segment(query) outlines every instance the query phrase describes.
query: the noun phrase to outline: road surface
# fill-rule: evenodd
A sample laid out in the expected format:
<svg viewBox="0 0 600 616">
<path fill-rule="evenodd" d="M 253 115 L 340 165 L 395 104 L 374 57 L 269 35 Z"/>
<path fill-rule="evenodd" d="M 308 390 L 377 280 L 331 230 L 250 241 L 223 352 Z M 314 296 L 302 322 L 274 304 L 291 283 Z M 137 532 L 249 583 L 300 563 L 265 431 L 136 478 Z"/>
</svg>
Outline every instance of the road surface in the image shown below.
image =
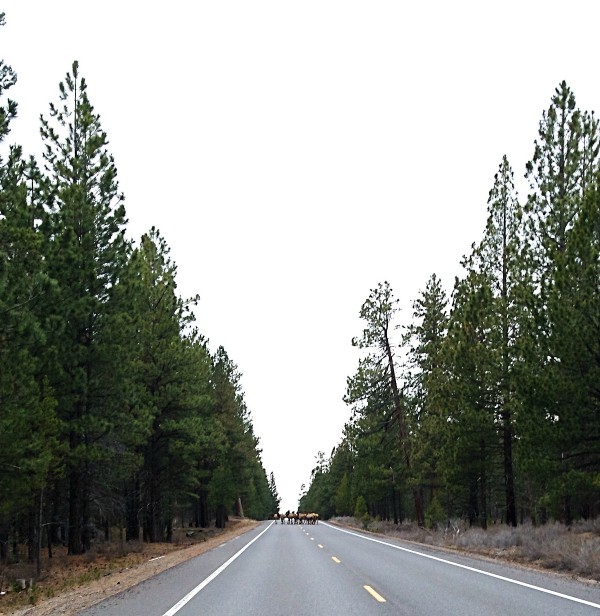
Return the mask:
<svg viewBox="0 0 600 616">
<path fill-rule="evenodd" d="M 600 585 L 589 585 L 560 576 L 459 555 L 341 528 L 324 522 L 314 525 L 285 525 L 264 522 L 255 529 L 216 548 L 80 613 L 84 616 L 307 616 L 333 615 L 482 616 L 518 615 L 537 616 L 600 616 Z"/>
</svg>

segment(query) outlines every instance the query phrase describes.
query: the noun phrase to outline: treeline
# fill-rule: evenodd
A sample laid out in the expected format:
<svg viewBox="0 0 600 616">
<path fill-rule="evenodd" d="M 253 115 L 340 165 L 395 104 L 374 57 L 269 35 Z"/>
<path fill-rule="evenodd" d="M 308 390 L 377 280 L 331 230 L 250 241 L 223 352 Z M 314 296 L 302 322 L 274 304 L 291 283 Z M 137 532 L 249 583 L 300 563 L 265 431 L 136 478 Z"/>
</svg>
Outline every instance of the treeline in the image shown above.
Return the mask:
<svg viewBox="0 0 600 616">
<path fill-rule="evenodd" d="M 461 517 L 486 529 L 491 520 L 516 525 L 527 519 L 540 524 L 551 518 L 569 524 L 576 519 L 600 515 L 600 186 L 598 121 L 593 114 L 579 110 L 570 87 L 561 82 L 541 119 L 531 161 L 525 167 L 529 190 L 524 200 L 516 194 L 510 162 L 503 157 L 488 198 L 488 218 L 482 239 L 462 261 L 463 274 L 456 279 L 449 299 L 439 279 L 433 274 L 413 306 L 412 321 L 402 327 L 398 320 L 398 303 L 387 282 L 374 288 L 360 310 L 365 330 L 352 343 L 363 351 L 356 374 L 348 379 L 345 400 L 352 410 L 341 441 L 329 458 L 320 452 L 309 488 L 301 499 L 300 509 L 328 515 L 371 515 L 399 522 L 408 518 L 422 525 L 444 524 L 450 518 Z"/>
<path fill-rule="evenodd" d="M 0 560 L 6 561 L 18 544 L 28 544 L 30 560 L 38 559 L 40 547 L 65 543 L 71 555 L 88 551 L 94 537 L 118 528 L 127 540 L 170 541 L 175 523 L 224 526 L 229 514 L 236 512 L 260 519 L 279 508 L 274 476 L 267 477 L 261 461 L 259 445 L 243 395 L 238 369 L 222 347 L 211 355 L 206 341 L 195 327 L 192 309 L 198 298 L 184 300 L 177 295 L 175 267 L 164 239 L 154 227 L 136 245 L 126 238 L 126 214 L 106 136 L 75 62 L 60 87 L 59 99 L 41 119 L 44 160 L 23 159 L 21 147 L 6 147 L 0 166 Z M 5 141 L 18 107 L 5 93 L 17 81 L 13 69 L 2 61 L 0 65 L 0 139 Z"/>
</svg>

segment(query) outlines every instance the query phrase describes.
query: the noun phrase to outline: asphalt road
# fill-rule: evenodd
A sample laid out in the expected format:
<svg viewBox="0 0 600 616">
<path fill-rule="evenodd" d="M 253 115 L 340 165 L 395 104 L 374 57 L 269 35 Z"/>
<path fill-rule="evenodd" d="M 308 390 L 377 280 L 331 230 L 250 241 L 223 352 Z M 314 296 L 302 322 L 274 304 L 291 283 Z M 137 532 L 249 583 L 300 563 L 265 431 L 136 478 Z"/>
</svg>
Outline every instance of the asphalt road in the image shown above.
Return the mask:
<svg viewBox="0 0 600 616">
<path fill-rule="evenodd" d="M 462 556 L 339 528 L 323 522 L 313 526 L 283 525 L 264 522 L 255 529 L 83 612 L 80 616 L 289 616 L 350 615 L 471 616 L 521 615 L 534 616 L 567 616 L 600 615 L 600 586 L 581 583 L 564 577 Z"/>
</svg>

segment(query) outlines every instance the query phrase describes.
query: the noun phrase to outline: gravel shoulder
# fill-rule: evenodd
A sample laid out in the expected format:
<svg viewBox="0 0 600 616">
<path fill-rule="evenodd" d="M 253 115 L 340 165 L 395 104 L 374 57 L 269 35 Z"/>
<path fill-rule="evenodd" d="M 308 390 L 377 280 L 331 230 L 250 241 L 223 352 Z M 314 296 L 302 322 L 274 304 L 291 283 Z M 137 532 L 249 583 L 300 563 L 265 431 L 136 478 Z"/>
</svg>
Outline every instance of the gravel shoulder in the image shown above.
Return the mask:
<svg viewBox="0 0 600 616">
<path fill-rule="evenodd" d="M 98 579 L 85 582 L 56 594 L 49 598 L 40 596 L 35 605 L 24 607 L 3 608 L 0 600 L 0 616 L 74 616 L 81 611 L 130 588 L 168 569 L 202 554 L 226 542 L 255 528 L 259 522 L 243 519 L 232 521 L 225 530 L 201 542 L 184 547 L 176 548 L 164 546 L 156 552 L 146 549 L 134 559 L 128 558 L 127 565 L 117 569 L 107 568 L 106 572 Z"/>
</svg>

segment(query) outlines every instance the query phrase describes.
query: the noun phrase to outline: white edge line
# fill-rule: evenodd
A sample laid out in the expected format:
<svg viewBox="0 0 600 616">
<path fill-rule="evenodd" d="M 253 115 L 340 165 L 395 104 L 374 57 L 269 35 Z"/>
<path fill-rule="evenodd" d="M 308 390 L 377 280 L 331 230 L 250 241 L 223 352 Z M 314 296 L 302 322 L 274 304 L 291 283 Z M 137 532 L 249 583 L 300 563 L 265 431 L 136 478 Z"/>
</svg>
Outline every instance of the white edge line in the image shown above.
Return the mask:
<svg viewBox="0 0 600 616">
<path fill-rule="evenodd" d="M 248 548 L 264 534 L 271 526 L 273 523 L 272 521 L 263 531 L 248 543 L 199 584 L 186 595 L 177 603 L 162 615 L 165 616 L 172 616 L 175 614 L 206 586 L 212 581 Z"/>
<path fill-rule="evenodd" d="M 416 551 L 363 535 L 323 522 L 328 527 L 363 539 L 377 543 L 419 556 L 464 569 L 511 583 L 552 595 L 568 600 L 596 608 L 600 610 L 600 604 L 595 603 L 575 597 L 540 587 L 475 568 Z"/>
</svg>

